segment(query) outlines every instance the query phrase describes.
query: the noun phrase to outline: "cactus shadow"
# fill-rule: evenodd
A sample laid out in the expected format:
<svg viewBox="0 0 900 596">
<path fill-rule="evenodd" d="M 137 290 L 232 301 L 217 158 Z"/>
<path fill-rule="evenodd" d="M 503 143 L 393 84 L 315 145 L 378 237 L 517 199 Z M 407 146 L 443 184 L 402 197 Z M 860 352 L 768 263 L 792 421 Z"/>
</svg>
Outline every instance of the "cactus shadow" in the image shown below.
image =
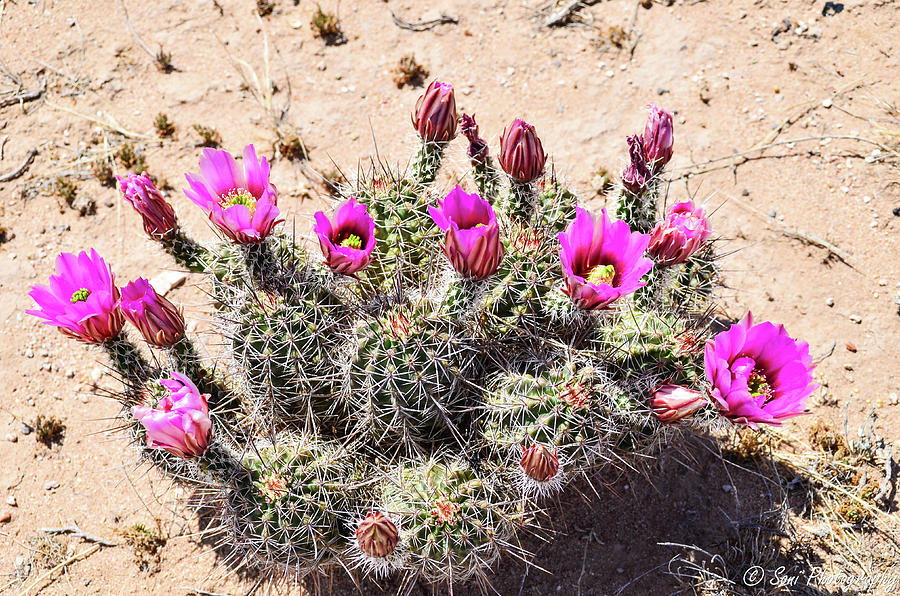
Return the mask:
<svg viewBox="0 0 900 596">
<path fill-rule="evenodd" d="M 646 461 L 642 469 L 611 470 L 575 480 L 556 498 L 545 502 L 539 519 L 542 530 L 534 534 L 520 533 L 517 544 L 532 554 L 529 564 L 505 555 L 489 574 L 489 589 L 472 582 L 452 585 L 432 585 L 419 581 L 410 585 L 398 577 L 379 583 L 338 570 L 325 579 L 304 579 L 304 588 L 311 594 L 348 595 L 401 594 L 415 596 L 450 594 L 457 596 L 486 594 L 541 596 L 551 594 L 611 596 L 689 594 L 754 595 L 784 593 L 823 596 L 838 594 L 816 586 L 824 561 L 799 539 L 789 521 L 788 512 L 802 513 L 810 504 L 809 484 L 796 470 L 767 458 L 744 458 L 739 454 L 721 452 L 719 441 L 708 436 L 684 436 L 662 450 L 660 456 Z"/>
</svg>

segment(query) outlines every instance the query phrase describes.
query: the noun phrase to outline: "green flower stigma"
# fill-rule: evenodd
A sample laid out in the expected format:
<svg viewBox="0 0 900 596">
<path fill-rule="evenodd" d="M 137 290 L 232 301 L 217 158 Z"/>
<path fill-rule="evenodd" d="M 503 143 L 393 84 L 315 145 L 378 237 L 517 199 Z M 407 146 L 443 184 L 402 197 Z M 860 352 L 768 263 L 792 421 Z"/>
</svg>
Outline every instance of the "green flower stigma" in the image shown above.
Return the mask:
<svg viewBox="0 0 900 596">
<path fill-rule="evenodd" d="M 361 238 L 357 235 L 351 234 L 340 242 L 339 246 L 343 247 L 347 247 L 355 249 L 361 249 L 362 245 Z"/>
<path fill-rule="evenodd" d="M 233 189 L 220 198 L 223 207 L 227 209 L 228 208 L 237 205 L 243 205 L 248 208 L 251 216 L 254 214 L 256 208 L 257 202 L 256 198 L 246 189 Z"/>
<path fill-rule="evenodd" d="M 70 299 L 71 303 L 75 304 L 79 302 L 84 302 L 87 300 L 91 293 L 87 288 L 81 288 L 73 293 Z"/>
<path fill-rule="evenodd" d="M 765 376 L 754 371 L 750 376 L 747 383 L 748 389 L 753 397 L 765 397 L 770 400 L 772 396 L 772 388 L 768 383 Z"/>
<path fill-rule="evenodd" d="M 605 283 L 611 285 L 616 273 L 615 269 L 613 265 L 598 265 L 591 269 L 586 277 L 586 281 L 592 284 L 597 285 Z"/>
</svg>

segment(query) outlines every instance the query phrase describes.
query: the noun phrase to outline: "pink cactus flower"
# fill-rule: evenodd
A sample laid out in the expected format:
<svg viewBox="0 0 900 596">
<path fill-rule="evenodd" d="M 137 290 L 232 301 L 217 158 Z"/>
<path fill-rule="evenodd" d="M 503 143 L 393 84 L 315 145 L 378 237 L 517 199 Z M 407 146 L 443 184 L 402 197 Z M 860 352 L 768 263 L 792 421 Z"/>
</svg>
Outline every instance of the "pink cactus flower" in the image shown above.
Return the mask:
<svg viewBox="0 0 900 596">
<path fill-rule="evenodd" d="M 429 85 L 424 93 L 417 101 L 415 109 L 412 114 L 412 123 L 419 136 L 425 141 L 441 143 L 448 142 L 457 136 L 457 111 L 454 91 L 452 85 L 434 80 Z"/>
<path fill-rule="evenodd" d="M 648 251 L 657 261 L 661 265 L 665 266 L 683 263 L 699 249 L 710 234 L 708 222 L 701 207 L 695 207 L 692 201 L 678 203 L 669 208 L 665 220 L 657 224 L 651 233 L 651 238 L 648 247 Z"/>
<path fill-rule="evenodd" d="M 625 188 L 634 195 L 639 195 L 645 191 L 648 183 L 652 177 L 652 173 L 648 165 L 642 144 L 640 136 L 634 135 L 627 138 L 629 150 L 630 163 L 625 169 L 622 174 L 622 181 Z"/>
<path fill-rule="evenodd" d="M 158 295 L 148 281 L 143 278 L 139 278 L 122 288 L 121 293 L 120 307 L 126 319 L 138 328 L 146 341 L 150 344 L 159 347 L 166 347 L 171 346 L 178 342 L 184 335 L 184 320 L 178 309 L 166 298 Z"/>
<path fill-rule="evenodd" d="M 356 198 L 351 198 L 338 206 L 332 221 L 327 218 L 323 212 L 316 212 L 314 231 L 318 237 L 326 263 L 332 271 L 339 274 L 352 275 L 366 267 L 371 260 L 376 243 L 374 219 L 368 214 L 366 205 L 356 202 Z"/>
<path fill-rule="evenodd" d="M 277 190 L 269 181 L 269 165 L 265 157 L 258 159 L 253 145 L 248 145 L 244 150 L 242 168 L 228 152 L 206 148 L 200 160 L 200 175 L 187 174 L 186 179 L 191 187 L 183 192 L 195 203 L 207 212 L 209 219 L 228 237 L 238 244 L 257 244 L 263 241 L 282 220 L 278 219 Z"/>
<path fill-rule="evenodd" d="M 56 260 L 56 274 L 49 277 L 49 286 L 33 286 L 29 294 L 37 304 L 40 310 L 27 310 L 28 314 L 43 319 L 45 324 L 56 326 L 66 335 L 87 343 L 100 344 L 119 335 L 125 320 L 118 306 L 120 294 L 111 269 L 93 248 L 90 253 L 82 252 L 77 255 L 70 253 L 61 253 Z"/>
<path fill-rule="evenodd" d="M 647 160 L 654 170 L 659 171 L 669 162 L 672 156 L 674 139 L 673 128 L 673 118 L 671 113 L 653 104 L 648 105 L 649 114 L 642 137 L 642 146 Z"/>
<path fill-rule="evenodd" d="M 813 383 L 812 372 L 814 368 L 807 343 L 791 339 L 783 326 L 765 322 L 754 325 L 752 314 L 748 312 L 745 318 L 708 342 L 705 347 L 705 373 L 711 385 L 711 394 L 723 415 L 736 423 L 742 423 L 754 428 L 759 424 L 782 425 L 782 420 L 806 413 L 806 398 L 819 386 Z"/>
<path fill-rule="evenodd" d="M 680 386 L 668 384 L 663 384 L 655 390 L 651 398 L 651 408 L 659 421 L 665 424 L 672 424 L 692 415 L 707 402 L 699 392 Z"/>
<path fill-rule="evenodd" d="M 559 237 L 561 245 L 560 257 L 566 286 L 563 290 L 579 308 L 589 310 L 605 308 L 619 298 L 633 292 L 644 285 L 640 280 L 652 268 L 652 261 L 643 256 L 651 236 L 645 234 L 633 233 L 627 223 L 621 220 L 610 221 L 605 208 L 599 218 L 579 207 L 576 211 L 576 218 Z"/>
<path fill-rule="evenodd" d="M 202 455 L 206 449 L 210 435 L 211 423 L 208 406 L 209 395 L 201 394 L 193 382 L 187 376 L 172 372 L 171 378 L 159 380 L 160 389 L 157 394 L 149 397 L 151 404 L 132 407 L 132 414 L 143 426 L 146 432 L 147 446 L 151 448 L 163 449 L 179 457 L 190 458 Z"/>
<path fill-rule="evenodd" d="M 127 200 L 142 217 L 145 232 L 154 239 L 164 236 L 177 226 L 177 220 L 173 208 L 164 198 L 146 173 L 139 175 L 131 173 L 125 177 L 117 176 L 123 197 Z"/>
<path fill-rule="evenodd" d="M 505 253 L 504 247 L 500 240 L 499 227 L 496 216 L 490 204 L 476 194 L 465 193 L 458 185 L 443 200 L 438 207 L 429 207 L 429 212 L 438 227 L 445 232 L 444 252 L 456 271 L 465 277 L 476 280 L 485 279 L 496 272 Z"/>
<path fill-rule="evenodd" d="M 546 159 L 540 139 L 532 125 L 520 119 L 516 119 L 509 127 L 505 129 L 501 137 L 501 146 L 498 161 L 505 172 L 516 181 L 527 183 L 537 179 L 543 172 Z"/>
</svg>

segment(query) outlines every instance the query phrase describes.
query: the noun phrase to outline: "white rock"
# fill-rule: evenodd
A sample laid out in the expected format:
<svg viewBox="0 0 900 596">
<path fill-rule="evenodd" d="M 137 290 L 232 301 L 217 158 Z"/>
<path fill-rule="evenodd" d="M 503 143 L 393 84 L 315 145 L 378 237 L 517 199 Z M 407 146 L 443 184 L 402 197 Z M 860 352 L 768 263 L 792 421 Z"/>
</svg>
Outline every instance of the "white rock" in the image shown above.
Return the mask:
<svg viewBox="0 0 900 596">
<path fill-rule="evenodd" d="M 177 271 L 163 271 L 158 274 L 149 280 L 150 284 L 158 294 L 164 296 L 174 289 L 183 285 L 187 277 L 185 273 Z"/>
</svg>

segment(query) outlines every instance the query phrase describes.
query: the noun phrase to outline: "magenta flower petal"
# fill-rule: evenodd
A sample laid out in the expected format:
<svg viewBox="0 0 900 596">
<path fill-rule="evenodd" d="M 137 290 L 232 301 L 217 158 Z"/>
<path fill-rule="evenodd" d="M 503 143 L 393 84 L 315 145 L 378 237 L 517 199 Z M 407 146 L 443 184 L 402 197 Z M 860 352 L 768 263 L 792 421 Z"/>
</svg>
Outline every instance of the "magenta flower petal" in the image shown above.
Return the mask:
<svg viewBox="0 0 900 596">
<path fill-rule="evenodd" d="M 200 393 L 195 384 L 187 377 L 178 373 L 172 373 L 170 378 L 158 381 L 165 394 L 155 403 L 132 407 L 132 414 L 143 426 L 146 432 L 147 447 L 163 449 L 179 457 L 188 458 L 199 456 L 206 450 L 211 428 L 208 405 L 208 395 Z"/>
<path fill-rule="evenodd" d="M 440 202 L 438 207 L 429 207 L 429 212 L 436 225 L 445 232 L 444 252 L 456 271 L 465 277 L 477 280 L 484 279 L 495 273 L 505 254 L 505 249 L 500 239 L 498 222 L 490 204 L 476 194 L 465 193 L 458 185 Z"/>
<path fill-rule="evenodd" d="M 228 237 L 238 244 L 256 244 L 262 242 L 281 221 L 278 217 L 280 213 L 277 207 L 277 190 L 269 181 L 269 165 L 265 157 L 258 159 L 253 144 L 244 148 L 243 168 L 227 151 L 205 149 L 200 161 L 201 176 L 186 174 L 189 187 L 184 193 L 195 203 L 207 212 L 209 219 Z"/>
<path fill-rule="evenodd" d="M 625 221 L 610 221 L 605 208 L 599 218 L 579 207 L 576 211 L 576 218 L 559 237 L 561 245 L 560 256 L 566 286 L 563 290 L 579 308 L 589 310 L 605 308 L 620 297 L 631 293 L 647 284 L 640 281 L 652 266 L 652 261 L 643 256 L 650 238 L 647 234 L 633 233 Z"/>
<path fill-rule="evenodd" d="M 623 172 L 622 177 L 623 186 L 631 193 L 635 195 L 639 195 L 645 191 L 648 183 L 652 177 L 652 173 L 648 164 L 640 135 L 635 135 L 627 137 L 627 142 L 629 149 L 629 154 L 630 162 Z"/>
<path fill-rule="evenodd" d="M 29 293 L 40 309 L 25 312 L 44 320 L 45 324 L 56 326 L 66 335 L 87 343 L 102 343 L 118 335 L 125 320 L 118 306 L 120 294 L 111 270 L 93 248 L 90 253 L 82 252 L 78 255 L 63 253 L 58 256 L 56 263 L 57 274 L 49 277 L 49 286 L 34 286 Z"/>
<path fill-rule="evenodd" d="M 710 233 L 710 229 L 702 208 L 694 206 L 692 200 L 675 204 L 669 208 L 665 220 L 657 225 L 651 233 L 651 239 L 647 250 L 657 261 L 661 265 L 665 266 L 683 263 L 699 249 L 708 237 Z"/>
<path fill-rule="evenodd" d="M 742 321 L 718 335 L 705 346 L 704 355 L 705 373 L 711 385 L 711 394 L 723 415 L 736 423 L 746 424 L 754 428 L 759 424 L 781 425 L 781 420 L 804 414 L 806 398 L 818 387 L 813 382 L 812 372 L 814 368 L 807 343 L 792 339 L 783 327 L 766 322 L 754 325 L 752 314 L 748 313 Z"/>
<path fill-rule="evenodd" d="M 145 340 L 152 345 L 159 347 L 172 346 L 184 336 L 184 320 L 177 308 L 168 299 L 158 295 L 148 281 L 143 278 L 139 278 L 122 288 L 121 293 L 120 307 L 125 317 L 140 330 Z"/>
<path fill-rule="evenodd" d="M 317 236 L 327 265 L 336 273 L 352 275 L 366 267 L 371 260 L 376 242 L 374 221 L 368 213 L 365 205 L 357 202 L 355 198 L 351 198 L 338 206 L 332 221 L 322 212 L 317 212 L 314 216 L 316 222 L 313 229 Z"/>
</svg>

